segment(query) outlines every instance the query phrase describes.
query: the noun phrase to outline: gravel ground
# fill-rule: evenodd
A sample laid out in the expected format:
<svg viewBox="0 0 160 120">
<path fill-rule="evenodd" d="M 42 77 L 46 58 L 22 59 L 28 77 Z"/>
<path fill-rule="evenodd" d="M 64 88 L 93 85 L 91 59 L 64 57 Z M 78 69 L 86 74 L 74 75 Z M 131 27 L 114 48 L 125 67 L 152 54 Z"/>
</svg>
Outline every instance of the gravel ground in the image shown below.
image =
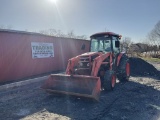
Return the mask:
<svg viewBox="0 0 160 120">
<path fill-rule="evenodd" d="M 147 76 L 148 77 L 137 77 L 133 76 L 135 77 L 130 77 L 130 81 L 125 83 L 117 83 L 115 89 L 111 92 L 107 92 L 101 91 L 100 101 L 96 102 L 89 99 L 75 97 L 63 96 L 51 95 L 47 93 L 40 89 L 43 81 L 41 82 L 15 88 L 9 89 L 6 91 L 0 91 L 0 120 L 15 120 L 19 119 L 26 120 L 67 120 L 71 119 L 80 120 L 160 120 L 160 82 L 159 78 L 155 78 Z"/>
</svg>

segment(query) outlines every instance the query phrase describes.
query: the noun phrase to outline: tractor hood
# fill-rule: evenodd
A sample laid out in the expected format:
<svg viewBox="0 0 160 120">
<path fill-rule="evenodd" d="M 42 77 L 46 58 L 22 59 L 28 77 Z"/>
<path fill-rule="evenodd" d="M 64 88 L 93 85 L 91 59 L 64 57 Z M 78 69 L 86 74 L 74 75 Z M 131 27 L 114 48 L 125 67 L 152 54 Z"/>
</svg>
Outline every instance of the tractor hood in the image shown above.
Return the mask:
<svg viewBox="0 0 160 120">
<path fill-rule="evenodd" d="M 104 54 L 101 52 L 86 52 L 88 53 L 81 54 L 80 57 L 84 57 L 87 56 L 85 57 L 90 56 L 96 56 L 94 55 L 98 56 Z"/>
</svg>

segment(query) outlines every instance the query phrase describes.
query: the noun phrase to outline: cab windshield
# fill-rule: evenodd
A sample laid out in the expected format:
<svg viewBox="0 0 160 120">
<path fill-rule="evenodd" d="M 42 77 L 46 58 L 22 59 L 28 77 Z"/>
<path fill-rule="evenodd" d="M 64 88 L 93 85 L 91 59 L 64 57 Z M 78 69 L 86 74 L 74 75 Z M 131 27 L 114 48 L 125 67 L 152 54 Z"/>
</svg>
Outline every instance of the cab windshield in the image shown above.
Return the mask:
<svg viewBox="0 0 160 120">
<path fill-rule="evenodd" d="M 103 51 L 104 52 L 110 52 L 111 50 L 111 38 L 109 37 L 99 37 L 95 38 L 92 38 L 91 41 L 91 52 Z"/>
</svg>

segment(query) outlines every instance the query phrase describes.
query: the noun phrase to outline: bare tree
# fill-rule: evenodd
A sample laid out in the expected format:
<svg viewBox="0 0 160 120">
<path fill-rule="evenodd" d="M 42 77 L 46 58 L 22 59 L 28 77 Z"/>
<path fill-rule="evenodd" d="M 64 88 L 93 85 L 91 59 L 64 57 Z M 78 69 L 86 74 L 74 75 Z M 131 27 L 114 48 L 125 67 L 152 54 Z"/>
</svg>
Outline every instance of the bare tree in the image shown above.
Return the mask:
<svg viewBox="0 0 160 120">
<path fill-rule="evenodd" d="M 48 35 L 48 34 L 47 30 L 40 30 L 39 33 L 46 35 Z"/>
<path fill-rule="evenodd" d="M 76 35 L 75 34 L 73 30 L 72 29 L 69 33 L 68 31 L 67 37 L 70 38 L 75 38 Z"/>
<path fill-rule="evenodd" d="M 159 47 L 160 43 L 160 20 L 155 26 L 152 31 L 148 34 L 148 38 L 149 42 L 153 45 L 158 45 Z"/>
<path fill-rule="evenodd" d="M 148 43 L 152 46 L 151 49 L 154 53 L 154 55 L 156 58 L 159 54 L 160 38 L 160 21 L 154 26 L 153 30 L 150 30 L 152 31 L 148 34 L 147 39 L 148 37 Z"/>
<path fill-rule="evenodd" d="M 129 49 L 130 45 L 134 42 L 132 42 L 130 37 L 124 37 L 121 42 L 121 51 L 125 51 L 127 54 L 129 51 Z"/>
<path fill-rule="evenodd" d="M 5 29 L 12 30 L 13 28 L 13 26 L 11 25 L 6 25 L 8 26 L 2 25 L 0 25 L 0 29 Z"/>
<path fill-rule="evenodd" d="M 49 29 L 47 30 L 49 35 L 54 36 L 56 36 L 57 32 L 55 29 Z"/>
<path fill-rule="evenodd" d="M 82 35 L 80 36 L 76 36 L 77 39 L 87 39 L 87 36 L 86 35 Z"/>
<path fill-rule="evenodd" d="M 72 29 L 69 33 L 68 31 L 68 35 L 67 33 L 66 37 L 69 38 L 82 39 L 87 39 L 87 36 L 85 35 L 77 36 Z"/>
<path fill-rule="evenodd" d="M 79 39 L 87 39 L 87 37 L 88 36 L 84 35 L 79 36 L 75 35 L 74 31 L 72 30 L 66 34 L 64 34 L 61 30 L 49 29 L 47 30 L 40 30 L 39 33 L 46 35 L 58 37 L 72 38 Z"/>
<path fill-rule="evenodd" d="M 5 29 L 5 26 L 4 25 L 0 25 L 0 29 Z"/>
<path fill-rule="evenodd" d="M 155 25 L 154 30 L 156 37 L 160 37 L 160 21 Z"/>
</svg>

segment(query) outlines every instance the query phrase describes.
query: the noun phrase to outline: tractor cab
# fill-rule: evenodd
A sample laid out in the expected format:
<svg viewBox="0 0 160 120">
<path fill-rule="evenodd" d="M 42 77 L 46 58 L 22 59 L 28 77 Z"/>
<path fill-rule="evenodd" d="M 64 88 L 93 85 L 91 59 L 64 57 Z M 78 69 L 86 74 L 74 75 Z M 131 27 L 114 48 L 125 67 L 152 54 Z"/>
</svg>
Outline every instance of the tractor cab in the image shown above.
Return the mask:
<svg viewBox="0 0 160 120">
<path fill-rule="evenodd" d="M 130 67 L 129 63 L 128 58 L 124 53 L 120 53 L 119 46 L 120 48 L 120 43 L 119 41 L 121 37 L 120 35 L 110 32 L 104 32 L 106 33 L 101 33 L 93 34 L 91 37 L 91 45 L 90 50 L 91 52 L 84 53 L 80 55 L 74 57 L 68 60 L 68 64 L 66 70 L 66 74 L 51 74 L 49 77 L 42 86 L 41 88 L 45 90 L 50 93 L 56 93 L 60 94 L 71 95 L 81 97 L 94 98 L 92 99 L 98 100 L 100 95 L 100 91 L 103 90 L 113 90 L 114 87 L 116 83 L 116 78 L 118 78 L 120 82 L 125 82 L 129 80 L 130 72 Z"/>
<path fill-rule="evenodd" d="M 104 53 L 108 52 L 119 53 L 120 51 L 119 46 L 120 48 L 120 44 L 119 40 L 121 39 L 121 35 L 116 34 L 111 32 L 105 32 L 101 33 L 98 33 L 94 34 L 90 37 L 91 39 L 90 51 L 93 52 L 106 52 Z"/>
</svg>

